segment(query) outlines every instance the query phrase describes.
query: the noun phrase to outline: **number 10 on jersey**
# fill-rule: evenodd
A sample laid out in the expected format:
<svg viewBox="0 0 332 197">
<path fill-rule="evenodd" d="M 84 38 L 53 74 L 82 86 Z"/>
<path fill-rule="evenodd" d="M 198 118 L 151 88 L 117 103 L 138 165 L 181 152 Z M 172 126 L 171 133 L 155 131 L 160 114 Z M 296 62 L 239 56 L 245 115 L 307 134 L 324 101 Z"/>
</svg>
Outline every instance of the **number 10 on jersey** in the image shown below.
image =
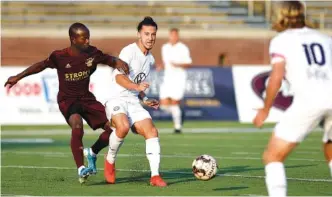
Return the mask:
<svg viewBox="0 0 332 197">
<path fill-rule="evenodd" d="M 313 63 L 320 66 L 324 66 L 326 62 L 325 59 L 325 55 L 324 50 L 321 44 L 317 43 L 312 43 L 310 44 L 302 44 L 306 57 L 308 64 L 308 65 L 312 65 Z"/>
</svg>

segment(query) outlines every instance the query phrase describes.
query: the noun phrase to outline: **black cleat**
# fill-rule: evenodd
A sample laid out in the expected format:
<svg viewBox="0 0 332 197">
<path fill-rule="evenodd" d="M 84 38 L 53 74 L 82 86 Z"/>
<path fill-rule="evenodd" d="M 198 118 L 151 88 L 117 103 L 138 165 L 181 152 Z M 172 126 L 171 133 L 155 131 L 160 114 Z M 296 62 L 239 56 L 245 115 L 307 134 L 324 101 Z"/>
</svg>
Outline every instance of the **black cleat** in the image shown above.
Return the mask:
<svg viewBox="0 0 332 197">
<path fill-rule="evenodd" d="M 181 134 L 182 133 L 180 129 L 175 129 L 174 133 L 177 134 Z"/>
</svg>

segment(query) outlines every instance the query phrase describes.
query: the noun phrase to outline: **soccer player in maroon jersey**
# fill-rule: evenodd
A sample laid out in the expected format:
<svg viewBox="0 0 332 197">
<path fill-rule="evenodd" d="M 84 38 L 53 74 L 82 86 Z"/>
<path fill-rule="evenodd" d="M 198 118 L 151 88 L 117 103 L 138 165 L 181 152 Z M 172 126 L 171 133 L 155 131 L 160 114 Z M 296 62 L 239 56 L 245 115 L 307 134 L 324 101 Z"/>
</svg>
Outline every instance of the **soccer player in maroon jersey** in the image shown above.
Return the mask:
<svg viewBox="0 0 332 197">
<path fill-rule="evenodd" d="M 80 182 L 84 182 L 89 175 L 96 173 L 96 156 L 100 150 L 107 146 L 109 142 L 109 137 L 112 131 L 109 124 L 104 107 L 89 90 L 90 77 L 96 69 L 98 64 L 105 64 L 122 71 L 127 74 L 130 72 L 127 64 L 118 58 L 105 54 L 93 46 L 89 46 L 90 34 L 89 30 L 84 24 L 78 23 L 73 23 L 69 29 L 69 35 L 71 46 L 65 49 L 53 51 L 47 59 L 34 64 L 15 76 L 11 76 L 4 85 L 10 88 L 20 80 L 30 75 L 38 73 L 47 68 L 53 68 L 57 70 L 59 85 L 59 91 L 57 97 L 57 101 L 61 112 L 72 130 L 71 139 L 71 148 L 74 159 L 78 169 L 79 178 Z M 95 130 L 101 128 L 105 130 L 87 152 L 88 160 L 88 167 L 84 167 L 83 144 L 82 139 L 84 134 L 83 129 L 83 123 L 82 118 L 86 121 L 91 128 Z"/>
</svg>

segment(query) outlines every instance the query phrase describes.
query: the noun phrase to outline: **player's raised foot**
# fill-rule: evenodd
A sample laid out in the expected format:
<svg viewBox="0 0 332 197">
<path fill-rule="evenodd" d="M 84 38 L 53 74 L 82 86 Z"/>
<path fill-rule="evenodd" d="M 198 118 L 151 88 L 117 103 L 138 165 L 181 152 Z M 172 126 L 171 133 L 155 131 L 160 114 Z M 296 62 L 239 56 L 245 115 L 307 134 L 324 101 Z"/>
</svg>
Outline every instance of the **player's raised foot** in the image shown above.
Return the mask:
<svg viewBox="0 0 332 197">
<path fill-rule="evenodd" d="M 115 167 L 115 163 L 112 164 L 108 162 L 106 158 L 105 157 L 104 172 L 104 176 L 107 183 L 114 184 L 115 182 L 116 176 Z"/>
<path fill-rule="evenodd" d="M 166 187 L 167 185 L 167 183 L 159 176 L 161 175 L 159 175 L 151 177 L 150 181 L 150 185 L 152 186 L 161 187 Z"/>
<path fill-rule="evenodd" d="M 86 182 L 87 180 L 87 179 L 91 173 L 92 171 L 92 169 L 84 167 L 84 168 L 81 169 L 79 173 L 79 182 L 82 184 Z"/>
<path fill-rule="evenodd" d="M 95 174 L 97 173 L 97 169 L 96 164 L 97 156 L 93 156 L 90 152 L 90 148 L 84 148 L 84 151 L 83 151 L 86 158 L 87 158 L 88 164 L 88 169 L 89 167 L 92 171 L 91 172 L 91 174 Z"/>
</svg>

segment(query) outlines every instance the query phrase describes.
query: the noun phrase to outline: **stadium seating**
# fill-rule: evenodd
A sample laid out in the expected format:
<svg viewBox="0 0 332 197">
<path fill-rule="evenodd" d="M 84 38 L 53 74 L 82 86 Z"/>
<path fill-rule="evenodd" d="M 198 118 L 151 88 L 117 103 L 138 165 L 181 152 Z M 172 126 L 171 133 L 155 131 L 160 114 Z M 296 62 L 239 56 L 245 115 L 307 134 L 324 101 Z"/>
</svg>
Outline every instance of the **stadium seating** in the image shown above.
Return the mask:
<svg viewBox="0 0 332 197">
<path fill-rule="evenodd" d="M 253 1 L 253 11 L 250 13 L 248 2 L 235 0 L 231 1 L 184 1 L 180 2 L 168 1 L 149 1 L 125 1 L 111 2 L 103 1 L 99 2 L 95 1 L 88 2 L 60 1 L 56 2 L 48 1 L 40 2 L 36 1 L 32 2 L 22 2 L 11 1 L 1 2 L 2 16 L 2 25 L 4 28 L 17 27 L 47 27 L 66 28 L 72 23 L 78 21 L 83 22 L 91 26 L 113 28 L 133 28 L 137 23 L 138 19 L 148 15 L 153 16 L 161 28 L 168 28 L 172 26 L 183 28 L 206 29 L 235 28 L 239 27 L 242 28 L 248 27 L 253 28 L 265 28 L 269 26 L 268 20 L 265 19 L 266 11 L 265 1 Z M 332 2 L 308 2 L 308 15 L 318 22 L 323 21 L 320 27 L 329 28 L 332 26 L 332 12 L 330 11 L 332 7 Z"/>
</svg>

